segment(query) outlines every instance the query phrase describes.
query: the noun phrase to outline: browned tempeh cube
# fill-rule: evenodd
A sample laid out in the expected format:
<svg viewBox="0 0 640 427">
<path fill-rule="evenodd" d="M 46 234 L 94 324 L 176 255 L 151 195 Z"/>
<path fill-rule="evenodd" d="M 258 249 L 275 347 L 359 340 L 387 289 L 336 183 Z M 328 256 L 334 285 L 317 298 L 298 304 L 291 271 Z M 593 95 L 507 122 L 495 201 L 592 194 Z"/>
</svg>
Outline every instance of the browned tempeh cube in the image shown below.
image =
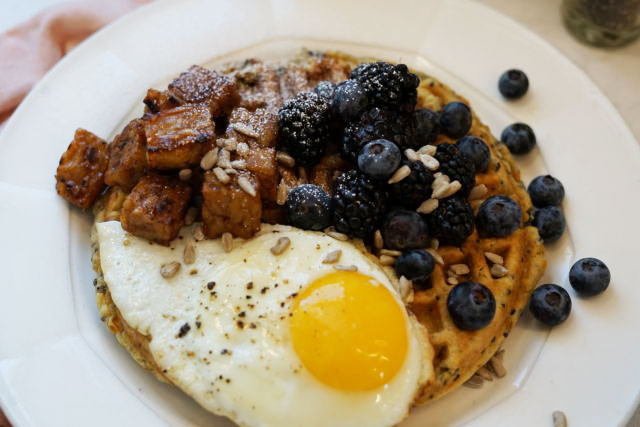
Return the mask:
<svg viewBox="0 0 640 427">
<path fill-rule="evenodd" d="M 215 138 L 214 125 L 207 107 L 200 105 L 186 105 L 145 117 L 144 125 L 147 142 L 147 158 L 149 167 L 156 169 L 179 169 L 198 164 L 206 149 L 210 147 Z"/>
<path fill-rule="evenodd" d="M 105 183 L 110 186 L 118 185 L 124 188 L 129 189 L 134 186 L 147 169 L 146 149 L 146 140 L 144 129 L 143 120 L 136 119 L 131 121 L 115 139 L 111 143 L 109 147 L 109 162 L 105 174 Z"/>
<path fill-rule="evenodd" d="M 177 236 L 184 223 L 184 218 L 192 192 L 190 184 L 180 181 L 177 177 L 162 175 L 153 172 L 141 178 L 124 201 L 121 218 L 122 227 L 134 235 L 148 239 L 166 245 Z"/>
<path fill-rule="evenodd" d="M 237 97 L 237 90 L 235 81 L 228 77 L 221 75 L 214 71 L 196 65 L 192 65 L 186 72 L 181 73 L 179 77 L 169 84 L 168 91 L 175 97 L 185 103 L 205 103 L 209 105 L 212 117 L 217 117 L 222 114 L 224 110 L 231 106 L 235 101 Z"/>
<path fill-rule="evenodd" d="M 255 143 L 261 147 L 275 147 L 277 140 L 279 127 L 277 114 L 263 108 L 259 108 L 252 112 L 242 107 L 234 108 L 229 118 L 229 124 L 226 137 L 234 137 L 239 141 L 244 141 L 248 143 Z M 240 126 L 237 128 L 233 127 L 236 123 Z"/>
<path fill-rule="evenodd" d="M 74 205 L 84 209 L 89 208 L 105 186 L 104 179 L 104 172 L 108 163 L 108 144 L 103 140 L 87 130 L 77 128 L 74 138 L 61 158 L 56 172 L 56 189 L 59 194 Z"/>
<path fill-rule="evenodd" d="M 260 184 L 260 195 L 263 200 L 276 201 L 276 190 L 278 183 L 277 167 L 275 153 L 275 148 L 266 148 L 258 147 L 254 145 L 250 145 L 249 153 L 244 158 L 246 162 L 246 169 L 254 174 Z"/>
<path fill-rule="evenodd" d="M 145 109 L 145 113 L 149 113 L 154 114 L 166 110 L 174 108 L 180 105 L 180 101 L 171 95 L 170 95 L 168 91 L 160 91 L 153 89 L 148 89 L 147 93 L 143 101 L 146 106 Z"/>
<path fill-rule="evenodd" d="M 204 233 L 211 238 L 216 238 L 226 231 L 237 237 L 248 238 L 254 235 L 260 228 L 260 221 L 262 209 L 262 205 L 259 195 L 252 196 L 242 189 L 238 183 L 238 178 L 242 176 L 248 179 L 254 186 L 258 187 L 257 181 L 249 172 L 242 172 L 237 175 L 232 175 L 231 180 L 227 185 L 220 182 L 213 171 L 206 171 L 202 191 L 203 200 L 202 217 L 204 224 Z"/>
<path fill-rule="evenodd" d="M 341 173 L 350 169 L 349 164 L 342 159 L 339 154 L 329 154 L 322 157 L 318 163 L 314 165 L 309 177 L 310 183 L 317 185 L 324 189 L 329 195 L 333 194 L 333 183 L 336 177 L 341 174 Z"/>
</svg>

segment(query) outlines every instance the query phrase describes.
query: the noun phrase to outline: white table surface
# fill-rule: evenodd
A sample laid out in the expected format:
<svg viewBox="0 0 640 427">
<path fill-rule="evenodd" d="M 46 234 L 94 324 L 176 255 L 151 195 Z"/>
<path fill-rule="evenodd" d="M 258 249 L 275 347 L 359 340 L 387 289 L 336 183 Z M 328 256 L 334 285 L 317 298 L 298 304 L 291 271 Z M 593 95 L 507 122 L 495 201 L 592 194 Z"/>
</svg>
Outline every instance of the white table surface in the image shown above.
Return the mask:
<svg viewBox="0 0 640 427">
<path fill-rule="evenodd" d="M 626 121 L 636 138 L 640 142 L 640 41 L 623 48 L 612 50 L 598 49 L 582 44 L 569 35 L 563 26 L 559 12 L 561 0 L 478 0 L 519 22 L 540 36 L 559 50 L 589 75 L 613 103 Z M 65 0 L 0 0 L 0 33 L 18 24 L 48 6 L 67 1 Z M 627 427 L 640 427 L 640 410 L 639 408 Z M 531 81 L 531 88 L 535 91 L 535 81 Z"/>
</svg>

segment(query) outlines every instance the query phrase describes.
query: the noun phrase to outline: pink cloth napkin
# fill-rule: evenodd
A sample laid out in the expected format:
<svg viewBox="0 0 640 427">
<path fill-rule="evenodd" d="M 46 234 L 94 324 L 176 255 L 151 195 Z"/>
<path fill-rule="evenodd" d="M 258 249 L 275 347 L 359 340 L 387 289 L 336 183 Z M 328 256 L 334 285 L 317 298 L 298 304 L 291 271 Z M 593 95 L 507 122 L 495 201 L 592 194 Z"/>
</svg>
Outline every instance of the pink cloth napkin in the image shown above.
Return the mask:
<svg viewBox="0 0 640 427">
<path fill-rule="evenodd" d="M 71 1 L 48 8 L 24 23 L 0 35 L 0 124 L 6 119 L 38 80 L 61 58 L 70 50 L 93 33 L 118 17 L 149 1 L 149 0 L 88 0 L 83 1 Z"/>
</svg>

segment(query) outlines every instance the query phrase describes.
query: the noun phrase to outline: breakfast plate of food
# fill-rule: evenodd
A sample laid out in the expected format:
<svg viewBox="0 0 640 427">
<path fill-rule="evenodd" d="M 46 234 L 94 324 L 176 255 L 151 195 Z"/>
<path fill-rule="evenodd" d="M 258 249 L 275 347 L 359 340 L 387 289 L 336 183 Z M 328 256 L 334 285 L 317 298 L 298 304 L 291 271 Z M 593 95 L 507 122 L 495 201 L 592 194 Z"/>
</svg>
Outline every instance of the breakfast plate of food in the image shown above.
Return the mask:
<svg viewBox="0 0 640 427">
<path fill-rule="evenodd" d="M 631 224 L 640 182 L 638 145 L 617 112 L 585 75 L 553 49 L 511 21 L 472 1 L 432 1 L 372 6 L 363 2 L 192 2 L 155 1 L 95 34 L 56 66 L 19 107 L 0 136 L 0 189 L 5 237 L 0 245 L 8 278 L 0 287 L 0 340 L 0 404 L 15 425 L 235 425 L 251 426 L 532 425 L 623 425 L 637 405 L 640 373 L 628 366 L 640 353 L 634 325 L 636 289 L 629 260 L 637 232 Z"/>
</svg>

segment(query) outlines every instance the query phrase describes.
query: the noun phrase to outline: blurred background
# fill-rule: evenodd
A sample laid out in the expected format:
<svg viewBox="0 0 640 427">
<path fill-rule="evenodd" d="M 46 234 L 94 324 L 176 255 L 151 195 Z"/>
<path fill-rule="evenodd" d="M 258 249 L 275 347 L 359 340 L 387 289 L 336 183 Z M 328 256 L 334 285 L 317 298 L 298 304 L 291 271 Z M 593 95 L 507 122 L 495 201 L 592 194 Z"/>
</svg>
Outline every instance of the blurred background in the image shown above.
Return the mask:
<svg viewBox="0 0 640 427">
<path fill-rule="evenodd" d="M 635 37 L 640 31 L 640 0 L 476 0 L 510 17 L 541 37 L 571 60 L 593 80 L 611 101 L 626 121 L 636 138 L 640 142 L 640 41 Z M 0 0 L 0 111 L 0 128 L 33 83 L 64 54 L 101 26 L 143 4 L 146 0 Z M 32 61 L 28 78 L 15 79 L 6 78 L 26 61 Z M 637 411 L 628 427 L 640 427 L 640 411 Z M 9 425 L 0 410 L 0 427 Z M 620 44 L 624 46 L 611 47 Z"/>
</svg>

